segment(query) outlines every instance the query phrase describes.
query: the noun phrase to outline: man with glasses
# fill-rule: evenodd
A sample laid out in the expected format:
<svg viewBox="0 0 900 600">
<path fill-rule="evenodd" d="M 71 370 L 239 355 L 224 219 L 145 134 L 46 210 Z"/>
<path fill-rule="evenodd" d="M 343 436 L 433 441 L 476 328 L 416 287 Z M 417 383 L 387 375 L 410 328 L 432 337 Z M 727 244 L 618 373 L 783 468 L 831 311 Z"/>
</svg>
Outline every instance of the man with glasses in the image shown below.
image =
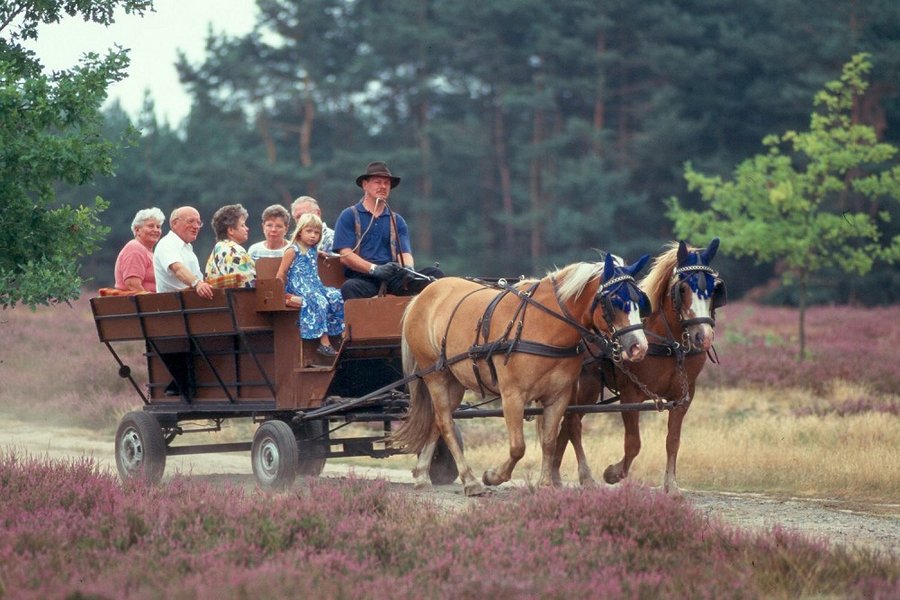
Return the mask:
<svg viewBox="0 0 900 600">
<path fill-rule="evenodd" d="M 204 281 L 198 259 L 191 245 L 196 239 L 203 224 L 198 211 L 189 205 L 175 209 L 170 216 L 170 231 L 157 244 L 154 251 L 154 268 L 157 284 L 157 292 L 179 291 L 187 287 L 193 288 L 199 296 L 209 299 L 213 298 L 213 287 Z"/>
</svg>

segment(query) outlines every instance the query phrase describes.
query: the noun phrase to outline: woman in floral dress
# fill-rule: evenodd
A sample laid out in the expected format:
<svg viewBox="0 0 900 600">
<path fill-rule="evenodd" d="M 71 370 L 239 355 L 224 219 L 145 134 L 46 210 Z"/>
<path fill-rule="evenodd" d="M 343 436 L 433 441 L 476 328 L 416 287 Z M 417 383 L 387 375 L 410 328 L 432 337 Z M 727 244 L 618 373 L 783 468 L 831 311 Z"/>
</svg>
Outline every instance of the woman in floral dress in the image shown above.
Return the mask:
<svg viewBox="0 0 900 600">
<path fill-rule="evenodd" d="M 255 263 L 248 253 L 241 244 L 247 241 L 249 233 L 249 229 L 246 224 L 248 213 L 240 204 L 224 206 L 217 210 L 212 219 L 212 225 L 218 240 L 213 249 L 206 264 L 205 273 L 207 278 L 234 273 L 241 275 L 242 287 L 254 287 L 256 279 Z"/>
</svg>

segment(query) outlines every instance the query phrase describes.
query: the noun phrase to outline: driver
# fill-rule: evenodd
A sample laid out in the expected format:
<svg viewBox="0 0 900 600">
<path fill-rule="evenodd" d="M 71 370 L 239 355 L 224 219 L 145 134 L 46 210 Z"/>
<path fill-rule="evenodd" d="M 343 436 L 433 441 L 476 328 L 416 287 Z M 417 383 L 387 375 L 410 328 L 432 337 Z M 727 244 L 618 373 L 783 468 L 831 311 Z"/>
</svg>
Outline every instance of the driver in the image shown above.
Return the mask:
<svg viewBox="0 0 900 600">
<path fill-rule="evenodd" d="M 433 278 L 443 277 L 443 272 L 435 267 L 425 267 L 418 272 L 425 278 L 410 281 L 409 272 L 403 268 L 414 269 L 414 261 L 411 249 L 407 224 L 403 217 L 391 210 L 387 202 L 392 189 L 399 185 L 401 177 L 393 176 L 385 162 L 370 162 L 364 174 L 356 178 L 356 184 L 364 190 L 364 196 L 358 203 L 343 210 L 335 224 L 333 251 L 340 255 L 347 279 L 340 289 L 344 300 L 376 296 L 383 282 L 389 294 L 408 295 L 419 292 Z"/>
</svg>

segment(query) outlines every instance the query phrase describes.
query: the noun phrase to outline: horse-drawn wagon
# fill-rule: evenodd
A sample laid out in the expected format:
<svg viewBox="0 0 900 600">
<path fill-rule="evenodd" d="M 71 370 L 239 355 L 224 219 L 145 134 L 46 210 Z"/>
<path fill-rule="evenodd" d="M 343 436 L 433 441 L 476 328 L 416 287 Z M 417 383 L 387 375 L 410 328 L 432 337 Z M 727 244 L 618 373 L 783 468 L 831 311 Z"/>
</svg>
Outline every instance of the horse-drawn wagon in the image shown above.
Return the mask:
<svg viewBox="0 0 900 600">
<path fill-rule="evenodd" d="M 160 481 L 168 456 L 221 452 L 250 451 L 253 474 L 263 488 L 285 488 L 299 475 L 318 475 L 329 458 L 360 456 L 382 458 L 411 450 L 388 440 L 411 406 L 406 384 L 442 368 L 441 364 L 413 374 L 403 372 L 401 349 L 401 318 L 412 298 L 387 295 L 345 302 L 346 335 L 333 342 L 339 353 L 334 358 L 316 353 L 317 340 L 300 340 L 296 327 L 297 309 L 285 306 L 283 284 L 274 277 L 278 259 L 261 259 L 256 289 L 217 289 L 212 300 L 201 299 L 193 291 L 97 297 L 90 300 L 99 338 L 119 364 L 119 376 L 128 379 L 143 403 L 142 409 L 124 415 L 115 434 L 115 459 L 121 477 Z M 257 425 L 252 441 L 186 444 L 185 435 L 218 431 L 230 419 L 249 419 Z M 428 474 L 434 484 L 454 482 L 459 471 L 444 439 L 440 439 L 429 463 Z M 143 342 L 148 381 L 141 384 L 117 351 L 117 344 Z M 501 417 L 504 410 L 485 406 L 492 398 L 454 408 L 453 418 Z M 654 403 L 614 406 L 608 403 L 569 407 L 569 412 L 583 413 L 654 409 Z M 320 258 L 320 275 L 325 285 L 339 286 L 344 276 L 337 258 Z M 492 345 L 480 345 L 480 351 L 444 358 L 446 366 L 466 358 L 482 361 Z M 528 294 L 510 286 L 482 284 L 511 292 L 524 303 L 531 302 Z M 346 434 L 350 423 L 367 423 L 363 434 Z M 590 313 L 601 312 L 596 300 L 602 297 L 599 286 Z M 525 407 L 524 415 L 541 414 L 542 407 Z"/>
</svg>

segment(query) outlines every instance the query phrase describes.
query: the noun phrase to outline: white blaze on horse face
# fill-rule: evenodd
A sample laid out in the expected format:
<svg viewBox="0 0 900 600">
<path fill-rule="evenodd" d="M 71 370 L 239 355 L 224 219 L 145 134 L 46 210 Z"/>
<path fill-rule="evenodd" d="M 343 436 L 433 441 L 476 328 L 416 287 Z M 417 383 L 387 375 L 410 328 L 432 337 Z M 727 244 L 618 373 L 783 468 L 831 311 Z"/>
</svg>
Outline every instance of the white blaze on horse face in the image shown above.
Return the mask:
<svg viewBox="0 0 900 600">
<path fill-rule="evenodd" d="M 630 332 L 621 337 L 620 342 L 622 349 L 622 359 L 629 361 L 640 361 L 645 357 L 648 347 L 647 339 L 644 330 L 641 328 Z M 629 326 L 637 325 L 641 324 L 640 308 L 636 303 L 632 302 L 631 307 L 628 313 Z"/>
<path fill-rule="evenodd" d="M 699 323 L 688 327 L 687 332 L 692 346 L 697 349 L 708 350 L 712 345 L 714 338 L 714 330 L 712 326 L 707 323 Z M 712 318 L 711 306 L 712 302 L 711 298 L 701 299 L 698 292 L 692 290 L 687 311 L 689 313 L 688 318 Z"/>
</svg>

